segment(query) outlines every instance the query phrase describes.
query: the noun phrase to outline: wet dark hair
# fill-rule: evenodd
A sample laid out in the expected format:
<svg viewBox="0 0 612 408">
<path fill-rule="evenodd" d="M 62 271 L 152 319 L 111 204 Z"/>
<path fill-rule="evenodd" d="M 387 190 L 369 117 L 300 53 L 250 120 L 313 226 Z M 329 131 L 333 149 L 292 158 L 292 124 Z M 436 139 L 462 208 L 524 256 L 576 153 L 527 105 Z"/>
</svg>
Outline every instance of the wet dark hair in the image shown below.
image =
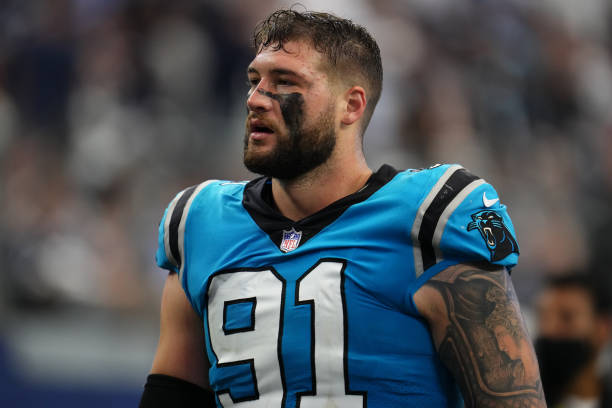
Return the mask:
<svg viewBox="0 0 612 408">
<path fill-rule="evenodd" d="M 282 9 L 274 12 L 256 26 L 253 35 L 253 45 L 257 53 L 264 48 L 270 47 L 277 50 L 282 49 L 285 43 L 294 40 L 308 40 L 326 59 L 332 74 L 351 85 L 362 85 L 366 91 L 367 103 L 363 118 L 362 132 L 366 129 L 381 94 L 383 75 L 380 51 L 376 42 L 366 29 L 348 19 L 344 19 L 328 13 L 307 11 L 299 12 L 293 9 Z"/>
</svg>

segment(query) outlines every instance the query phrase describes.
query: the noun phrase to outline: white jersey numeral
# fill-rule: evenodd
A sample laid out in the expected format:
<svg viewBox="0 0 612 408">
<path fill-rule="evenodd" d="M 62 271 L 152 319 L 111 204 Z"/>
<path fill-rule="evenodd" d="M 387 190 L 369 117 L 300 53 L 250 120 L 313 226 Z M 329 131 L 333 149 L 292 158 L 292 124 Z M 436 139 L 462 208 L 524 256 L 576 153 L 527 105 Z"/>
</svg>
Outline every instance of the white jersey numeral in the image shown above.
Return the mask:
<svg viewBox="0 0 612 408">
<path fill-rule="evenodd" d="M 208 310 L 208 323 L 210 340 L 219 367 L 238 364 L 250 363 L 257 400 L 243 401 L 238 404 L 242 407 L 258 407 L 263 406 L 280 407 L 282 399 L 281 375 L 279 358 L 270 358 L 269 345 L 278 343 L 283 295 L 284 282 L 271 270 L 251 272 L 234 272 L 217 275 L 212 280 L 208 291 L 209 297 Z M 228 302 L 255 297 L 253 330 L 228 333 L 224 332 L 224 316 Z M 229 392 L 218 394 L 219 400 L 224 407 L 234 406 L 234 401 Z M 266 402 L 259 399 L 262 393 Z"/>
<path fill-rule="evenodd" d="M 287 392 L 283 374 L 283 363 L 281 354 L 283 318 L 286 287 L 285 281 L 273 268 L 262 270 L 224 272 L 212 277 L 208 290 L 208 329 L 211 348 L 217 360 L 216 367 L 250 364 L 253 394 L 248 397 L 239 398 L 233 395 L 230 388 L 216 392 L 223 407 L 285 407 Z M 344 275 L 345 261 L 323 259 L 298 279 L 295 294 L 296 305 L 311 304 L 311 353 L 313 376 L 311 393 L 297 395 L 297 405 L 301 408 L 337 407 L 342 408 L 365 407 L 365 393 L 349 392 L 347 371 L 346 306 L 344 294 Z M 228 305 L 249 304 L 253 309 L 251 324 L 238 330 L 226 327 L 226 316 Z"/>
<path fill-rule="evenodd" d="M 345 386 L 346 382 L 345 363 L 346 356 L 345 341 L 346 314 L 342 280 L 344 264 L 337 262 L 321 262 L 298 280 L 296 289 L 300 302 L 312 301 L 313 305 L 312 315 L 314 332 L 311 336 L 314 344 L 315 390 L 315 395 L 311 396 L 307 395 L 301 396 L 300 408 L 323 408 L 327 407 L 350 408 L 358 407 L 363 405 L 363 395 L 347 395 Z"/>
</svg>

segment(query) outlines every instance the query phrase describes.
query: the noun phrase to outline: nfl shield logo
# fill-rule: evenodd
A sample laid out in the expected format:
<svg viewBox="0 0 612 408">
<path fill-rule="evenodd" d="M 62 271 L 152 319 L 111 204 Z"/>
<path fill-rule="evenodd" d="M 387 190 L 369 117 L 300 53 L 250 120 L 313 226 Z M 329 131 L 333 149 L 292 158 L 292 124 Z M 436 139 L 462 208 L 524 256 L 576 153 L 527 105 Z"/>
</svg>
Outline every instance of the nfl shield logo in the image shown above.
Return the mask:
<svg viewBox="0 0 612 408">
<path fill-rule="evenodd" d="M 283 230 L 283 235 L 282 240 L 280 246 L 281 251 L 285 252 L 289 252 L 295 250 L 298 246 L 300 242 L 302 235 L 302 231 L 296 231 L 293 227 L 290 231 Z"/>
</svg>

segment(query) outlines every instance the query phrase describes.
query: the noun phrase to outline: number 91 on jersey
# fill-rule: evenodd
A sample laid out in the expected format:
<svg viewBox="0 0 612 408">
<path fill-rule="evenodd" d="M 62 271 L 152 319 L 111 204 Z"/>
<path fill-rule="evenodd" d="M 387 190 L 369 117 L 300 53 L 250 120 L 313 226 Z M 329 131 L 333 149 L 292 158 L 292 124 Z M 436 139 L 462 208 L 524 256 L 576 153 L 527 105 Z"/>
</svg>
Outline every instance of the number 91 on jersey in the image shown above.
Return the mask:
<svg viewBox="0 0 612 408">
<path fill-rule="evenodd" d="M 340 408 L 366 407 L 366 392 L 351 391 L 347 380 L 347 323 L 344 290 L 344 274 L 347 261 L 340 259 L 322 259 L 290 284 L 272 268 L 222 271 L 210 277 L 207 292 L 207 311 L 205 317 L 209 351 L 216 361 L 210 371 L 210 383 L 223 407 L 247 407 L 320 408 L 332 406 Z"/>
</svg>

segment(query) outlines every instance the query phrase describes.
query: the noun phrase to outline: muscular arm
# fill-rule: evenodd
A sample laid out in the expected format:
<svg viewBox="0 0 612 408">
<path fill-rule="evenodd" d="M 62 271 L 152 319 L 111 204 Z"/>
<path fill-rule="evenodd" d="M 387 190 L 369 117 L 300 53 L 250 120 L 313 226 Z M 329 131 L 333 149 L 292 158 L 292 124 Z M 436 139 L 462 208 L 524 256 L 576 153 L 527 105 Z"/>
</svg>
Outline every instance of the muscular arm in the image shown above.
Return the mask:
<svg viewBox="0 0 612 408">
<path fill-rule="evenodd" d="M 445 270 L 434 277 L 415 293 L 414 298 L 416 306 L 429 323 L 435 344 L 441 358 L 459 383 L 467 407 L 546 407 L 542 390 L 536 357 L 522 317 L 511 280 L 505 269 L 494 269 L 485 265 L 456 265 Z"/>
<path fill-rule="evenodd" d="M 151 372 L 153 374 L 163 374 L 179 378 L 198 385 L 204 388 L 209 388 L 208 373 L 208 361 L 205 355 L 205 345 L 203 335 L 203 323 L 188 301 L 179 281 L 177 273 L 170 273 L 167 278 L 162 295 L 161 310 L 160 337 Z"/>
</svg>

